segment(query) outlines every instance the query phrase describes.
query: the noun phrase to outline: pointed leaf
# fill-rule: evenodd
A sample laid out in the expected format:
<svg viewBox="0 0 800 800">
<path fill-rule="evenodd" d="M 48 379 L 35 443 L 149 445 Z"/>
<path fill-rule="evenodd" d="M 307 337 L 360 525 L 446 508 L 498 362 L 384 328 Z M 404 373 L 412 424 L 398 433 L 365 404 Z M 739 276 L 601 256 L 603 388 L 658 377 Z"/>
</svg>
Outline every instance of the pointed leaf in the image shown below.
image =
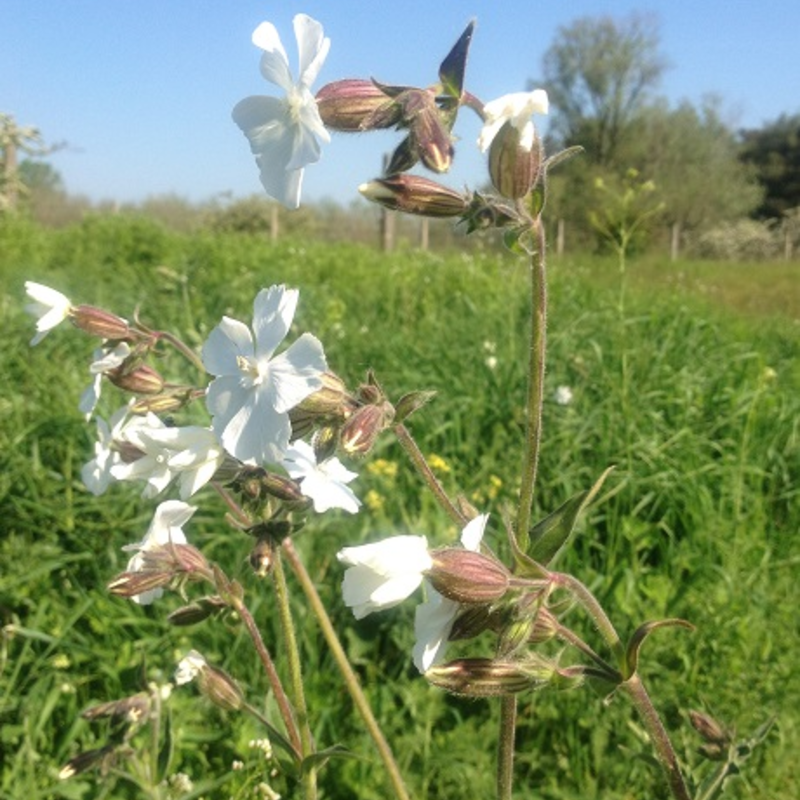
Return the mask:
<svg viewBox="0 0 800 800">
<path fill-rule="evenodd" d="M 658 620 L 645 623 L 636 630 L 629 641 L 626 651 L 626 662 L 628 670 L 628 677 L 634 675 L 638 669 L 639 652 L 644 641 L 653 630 L 666 627 L 681 627 L 691 631 L 695 631 L 695 627 L 687 621 L 673 618 L 673 619 Z"/>
<path fill-rule="evenodd" d="M 576 145 L 558 152 L 547 158 L 543 166 L 546 171 L 553 167 L 565 162 L 575 156 L 583 152 L 584 148 L 582 146 Z"/>
<path fill-rule="evenodd" d="M 462 93 L 467 57 L 475 25 L 474 19 L 468 25 L 440 66 L 439 71 L 439 76 L 444 93 L 460 100 Z"/>
<path fill-rule="evenodd" d="M 165 710 L 163 714 L 164 718 L 164 724 L 161 745 L 158 755 L 158 776 L 159 780 L 164 778 L 172 773 L 172 766 L 174 755 L 174 738 L 172 732 L 172 722 L 169 710 Z"/>
<path fill-rule="evenodd" d="M 314 753 L 304 758 L 300 766 L 300 774 L 302 775 L 311 769 L 319 770 L 323 766 L 332 758 L 355 758 L 354 753 L 342 745 L 334 745 L 322 750 Z"/>
<path fill-rule="evenodd" d="M 609 466 L 595 483 L 589 491 L 577 494 L 564 503 L 560 508 L 533 526 L 530 532 L 530 543 L 527 554 L 535 561 L 546 566 L 552 562 L 567 543 L 572 533 L 578 518 L 583 509 L 594 499 L 606 478 L 613 468 Z"/>
</svg>

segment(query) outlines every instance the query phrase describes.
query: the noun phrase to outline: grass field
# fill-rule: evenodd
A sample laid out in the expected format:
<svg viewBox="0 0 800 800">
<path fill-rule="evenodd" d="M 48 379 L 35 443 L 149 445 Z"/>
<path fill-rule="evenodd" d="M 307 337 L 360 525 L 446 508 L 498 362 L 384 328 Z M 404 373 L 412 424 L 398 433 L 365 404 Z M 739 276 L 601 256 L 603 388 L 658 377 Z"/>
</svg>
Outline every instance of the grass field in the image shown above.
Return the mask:
<svg viewBox="0 0 800 800">
<path fill-rule="evenodd" d="M 102 498 L 91 497 L 80 482 L 80 467 L 90 456 L 94 433 L 76 409 L 93 343 L 64 325 L 31 350 L 32 320 L 22 312 L 26 278 L 57 287 L 74 301 L 97 304 L 177 332 L 198 347 L 223 313 L 247 321 L 257 289 L 280 282 L 301 288 L 297 331 L 310 330 L 323 341 L 330 366 L 353 386 L 371 366 L 394 399 L 411 389 L 433 389 L 438 397 L 410 423 L 425 452 L 440 456 L 442 482 L 494 516 L 514 497 L 521 458 L 526 318 L 526 268 L 511 257 L 405 252 L 385 256 L 363 247 L 287 241 L 274 244 L 242 236 L 177 236 L 145 221 L 102 216 L 57 232 L 0 220 L 0 309 L 4 346 L 0 352 L 0 607 L 4 629 L 0 659 L 0 796 L 14 798 L 142 797 L 139 788 L 112 775 L 102 781 L 91 773 L 60 783 L 57 770 L 78 751 L 103 743 L 98 728 L 78 718 L 83 708 L 169 680 L 177 658 L 193 646 L 237 677 L 255 703 L 277 718 L 246 636 L 236 624 L 172 628 L 164 618 L 179 602 L 173 595 L 147 609 L 110 596 L 103 587 L 128 561 L 122 545 L 141 539 L 153 511 L 134 486 L 115 486 Z M 669 263 L 652 259 L 629 264 L 625 314 L 618 311 L 618 278 L 613 263 L 586 255 L 550 264 L 549 361 L 537 514 L 547 513 L 594 481 L 609 464 L 617 466 L 559 567 L 571 570 L 595 591 L 622 632 L 659 616 L 688 618 L 698 631 L 658 631 L 644 648 L 642 671 L 689 773 L 702 770 L 686 712 L 701 708 L 746 735 L 773 714 L 778 724 L 741 779 L 730 785 L 730 797 L 794 800 L 800 793 L 794 761 L 800 745 L 797 585 L 800 564 L 800 266 Z M 492 797 L 496 703 L 454 699 L 425 684 L 412 667 L 413 603 L 356 624 L 340 599 L 338 547 L 399 532 L 425 533 L 435 543 L 451 542 L 457 533 L 416 481 L 397 444 L 386 438 L 366 461 L 351 465 L 361 473 L 354 486 L 368 506 L 356 517 L 325 515 L 296 539 L 417 800 Z M 660 797 L 639 722 L 621 698 L 607 705 L 585 688 L 569 693 L 542 692 L 521 698 L 516 797 L 561 800 Z M 169 699 L 175 770 L 189 774 L 196 790 L 173 797 L 249 797 L 264 768 L 248 742 L 263 735 L 251 721 L 210 707 L 190 686 Z M 309 621 L 301 645 L 314 734 L 321 748 L 341 742 L 357 757 L 332 760 L 320 774 L 321 797 L 384 799 L 388 786 L 320 635 Z M 223 523 L 221 504 L 205 492 L 190 531 L 191 540 L 243 582 L 268 645 L 280 646 L 270 588 L 249 572 L 247 538 Z M 570 386 L 574 401 L 562 407 L 551 399 L 557 386 Z M 106 415 L 120 403 L 109 391 L 100 410 Z M 306 614 L 298 591 L 297 615 Z"/>
</svg>

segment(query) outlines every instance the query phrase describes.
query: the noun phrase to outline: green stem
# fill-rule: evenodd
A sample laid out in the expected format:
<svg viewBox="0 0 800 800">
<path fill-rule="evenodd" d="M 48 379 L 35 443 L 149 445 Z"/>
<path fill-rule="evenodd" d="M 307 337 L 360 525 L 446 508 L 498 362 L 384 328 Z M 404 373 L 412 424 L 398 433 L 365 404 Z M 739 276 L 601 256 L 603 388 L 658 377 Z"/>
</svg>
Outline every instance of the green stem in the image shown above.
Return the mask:
<svg viewBox="0 0 800 800">
<path fill-rule="evenodd" d="M 207 371 L 201 359 L 194 350 L 193 350 L 180 339 L 167 331 L 160 331 L 156 334 L 159 340 L 166 341 L 186 358 L 194 366 L 205 375 Z"/>
<path fill-rule="evenodd" d="M 297 724 L 288 699 L 269 653 L 264 643 L 260 632 L 249 610 L 242 600 L 234 599 L 234 605 L 235 609 L 243 621 L 263 666 L 274 695 L 290 741 L 294 750 L 298 752 L 302 752 L 301 740 L 298 732 Z"/>
<path fill-rule="evenodd" d="M 294 704 L 295 716 L 299 730 L 303 759 L 314 753 L 314 744 L 309 722 L 309 718 L 304 689 L 302 672 L 295 628 L 292 617 L 288 589 L 279 548 L 274 553 L 272 576 L 281 621 Z M 316 783 L 316 768 L 310 768 L 303 771 L 305 794 L 306 800 L 314 800 L 317 794 Z"/>
<path fill-rule="evenodd" d="M 497 800 L 511 800 L 512 796 L 515 736 L 517 713 L 517 698 L 514 694 L 501 698 L 501 709 L 499 739 L 498 743 L 497 794 Z"/>
<path fill-rule="evenodd" d="M 578 601 L 591 617 L 601 635 L 612 651 L 617 661 L 618 668 L 623 674 L 626 670 L 626 656 L 625 649 L 616 630 L 602 607 L 588 588 L 575 577 L 565 573 L 551 572 L 550 578 L 554 584 L 570 592 Z"/>
<path fill-rule="evenodd" d="M 357 708 L 378 751 L 393 787 L 395 795 L 399 800 L 410 800 L 397 764 L 390 747 L 377 722 L 333 626 L 329 616 L 312 580 L 297 553 L 291 540 L 287 539 L 283 542 L 282 549 L 299 582 L 316 616 L 324 637 L 341 672 L 347 689 Z"/>
<path fill-rule="evenodd" d="M 628 693 L 634 705 L 641 715 L 650 736 L 658 758 L 665 773 L 670 790 L 675 800 L 691 800 L 690 796 L 678 764 L 677 757 L 665 728 L 638 674 L 634 673 L 628 680 L 620 684 L 620 688 Z"/>
<path fill-rule="evenodd" d="M 407 428 L 402 423 L 395 425 L 394 430 L 399 442 L 412 462 L 417 471 L 433 494 L 440 505 L 443 509 L 457 525 L 459 528 L 463 528 L 468 521 L 449 498 L 428 464 L 424 456 Z"/>
<path fill-rule="evenodd" d="M 516 524 L 516 534 L 519 547 L 524 553 L 528 545 L 531 514 L 541 441 L 546 349 L 546 326 L 547 304 L 545 251 L 546 246 L 545 231 L 540 216 L 533 222 L 537 248 L 531 259 L 531 309 L 532 315 L 528 372 L 527 416 L 524 459 Z"/>
</svg>

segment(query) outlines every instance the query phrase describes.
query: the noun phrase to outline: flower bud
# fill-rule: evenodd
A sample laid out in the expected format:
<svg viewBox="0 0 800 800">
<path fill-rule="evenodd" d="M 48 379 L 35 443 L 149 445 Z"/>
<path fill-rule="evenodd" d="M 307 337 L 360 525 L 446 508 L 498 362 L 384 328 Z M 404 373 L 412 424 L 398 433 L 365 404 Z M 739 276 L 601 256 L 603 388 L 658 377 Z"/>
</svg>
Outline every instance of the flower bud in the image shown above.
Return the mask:
<svg viewBox="0 0 800 800">
<path fill-rule="evenodd" d="M 90 305 L 80 305 L 71 309 L 71 318 L 76 327 L 91 335 L 110 340 L 131 340 L 132 332 L 126 320 L 112 313 Z"/>
<path fill-rule="evenodd" d="M 441 184 L 419 176 L 404 173 L 400 173 L 381 179 L 377 179 L 359 186 L 359 192 L 368 199 L 392 210 L 438 218 L 454 217 L 462 215 L 469 208 L 469 199 L 462 194 Z"/>
<path fill-rule="evenodd" d="M 359 79 L 344 79 L 327 84 L 320 89 L 316 96 L 317 106 L 323 123 L 333 130 L 345 132 L 358 132 L 392 127 L 400 122 L 403 112 L 398 104 L 372 81 Z"/>
<path fill-rule="evenodd" d="M 341 445 L 344 451 L 350 455 L 365 455 L 374 445 L 378 437 L 392 422 L 394 418 L 394 409 L 389 402 L 385 401 L 376 405 L 365 405 L 355 411 L 342 427 L 341 434 Z"/>
<path fill-rule="evenodd" d="M 434 172 L 441 173 L 448 171 L 451 165 L 454 151 L 451 134 L 444 121 L 442 111 L 437 107 L 434 93 L 426 89 L 409 89 L 397 98 L 402 104 L 403 120 L 410 130 L 409 145 L 411 152 L 416 153 L 426 167 Z"/>
<path fill-rule="evenodd" d="M 532 146 L 528 149 L 521 144 L 521 131 L 510 121 L 506 121 L 492 141 L 489 152 L 489 172 L 493 185 L 502 196 L 512 199 L 522 198 L 535 186 L 540 173 L 542 158 L 542 146 L 538 135 L 534 134 Z"/>
<path fill-rule="evenodd" d="M 196 678 L 201 693 L 216 705 L 226 710 L 240 710 L 244 703 L 243 693 L 237 684 L 228 674 L 221 670 L 211 666 L 206 663 L 199 671 Z"/>
<path fill-rule="evenodd" d="M 440 666 L 434 666 L 425 673 L 425 677 L 430 683 L 454 694 L 472 697 L 489 697 L 516 694 L 536 687 L 542 683 L 542 679 L 531 674 L 530 670 L 517 662 L 480 658 L 466 658 L 453 661 Z"/>
<path fill-rule="evenodd" d="M 177 609 L 168 615 L 167 621 L 171 624 L 179 627 L 193 625 L 202 622 L 211 617 L 217 614 L 228 607 L 226 603 L 219 597 L 215 595 L 201 598 L 190 604 Z"/>
<path fill-rule="evenodd" d="M 107 373 L 108 379 L 119 388 L 136 394 L 155 395 L 160 393 L 166 385 L 163 377 L 153 368 L 145 364 L 141 364 L 129 370 L 125 365 Z"/>
<path fill-rule="evenodd" d="M 190 400 L 189 392 L 185 391 L 179 392 L 165 392 L 140 398 L 130 406 L 130 413 L 140 415 L 144 415 L 150 412 L 157 414 L 162 414 L 177 411 L 185 407 Z"/>
<path fill-rule="evenodd" d="M 488 604 L 500 599 L 505 595 L 508 589 L 511 575 L 507 568 L 492 557 L 460 548 L 448 548 L 434 551 L 430 554 L 434 565 L 426 574 L 431 583 L 440 594 L 459 603 L 470 604 Z"/>
<path fill-rule="evenodd" d="M 67 780 L 89 769 L 99 765 L 103 765 L 107 767 L 113 758 L 116 744 L 108 744 L 103 747 L 83 752 L 69 760 L 61 769 L 58 774 L 59 780 Z"/>
<path fill-rule="evenodd" d="M 718 722 L 708 715 L 703 713 L 691 710 L 689 713 L 691 724 L 700 735 L 707 743 L 718 746 L 724 746 L 729 744 L 731 740 L 730 735 Z"/>
<path fill-rule="evenodd" d="M 103 718 L 121 718 L 130 723 L 136 723 L 149 714 L 151 703 L 150 695 L 145 691 L 138 694 L 117 700 L 100 704 L 87 709 L 81 713 L 82 717 L 88 720 L 93 720 Z"/>
</svg>

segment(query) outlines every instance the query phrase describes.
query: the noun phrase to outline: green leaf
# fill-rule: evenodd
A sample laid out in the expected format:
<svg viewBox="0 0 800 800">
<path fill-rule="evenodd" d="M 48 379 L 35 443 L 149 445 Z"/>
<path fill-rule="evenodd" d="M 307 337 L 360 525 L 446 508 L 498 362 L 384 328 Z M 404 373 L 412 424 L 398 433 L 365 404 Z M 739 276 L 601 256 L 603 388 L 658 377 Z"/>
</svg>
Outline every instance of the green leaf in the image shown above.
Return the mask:
<svg viewBox="0 0 800 800">
<path fill-rule="evenodd" d="M 614 467 L 609 467 L 588 491 L 577 494 L 564 503 L 560 508 L 533 526 L 530 531 L 530 543 L 528 549 L 528 556 L 536 562 L 546 566 L 550 564 L 566 545 L 573 531 L 578 518 L 583 509 L 594 499 L 606 478 Z"/>
<path fill-rule="evenodd" d="M 643 642 L 652 631 L 660 628 L 669 627 L 681 627 L 691 631 L 695 631 L 695 627 L 687 621 L 681 619 L 674 618 L 670 619 L 651 621 L 643 624 L 633 634 L 628 644 L 626 651 L 626 661 L 628 672 L 627 678 L 635 674 L 638 668 L 639 654 Z"/>
<path fill-rule="evenodd" d="M 439 69 L 439 76 L 444 93 L 459 100 L 462 93 L 467 57 L 475 25 L 474 19 L 468 25 L 449 53 L 442 62 Z"/>
<path fill-rule="evenodd" d="M 354 753 L 342 745 L 334 745 L 325 749 L 312 754 L 303 759 L 300 766 L 300 771 L 301 775 L 312 769 L 318 770 L 323 766 L 332 758 L 355 758 Z"/>
</svg>

